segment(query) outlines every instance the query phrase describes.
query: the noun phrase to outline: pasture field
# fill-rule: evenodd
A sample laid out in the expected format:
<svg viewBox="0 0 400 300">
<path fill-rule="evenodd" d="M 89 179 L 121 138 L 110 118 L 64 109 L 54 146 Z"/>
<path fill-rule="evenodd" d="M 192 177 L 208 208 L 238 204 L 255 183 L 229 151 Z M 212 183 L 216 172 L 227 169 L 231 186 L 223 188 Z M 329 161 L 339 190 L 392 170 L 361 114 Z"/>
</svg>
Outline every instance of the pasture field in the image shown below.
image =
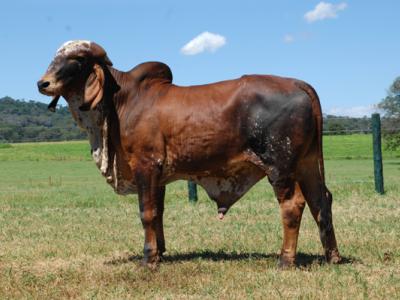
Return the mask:
<svg viewBox="0 0 400 300">
<path fill-rule="evenodd" d="M 0 299 L 57 299 L 70 298 L 89 299 L 241 299 L 245 298 L 258 299 L 400 299 L 400 152 L 384 152 L 385 195 L 381 196 L 374 193 L 371 137 L 366 135 L 324 137 L 327 183 L 334 196 L 333 215 L 339 247 L 344 258 L 343 264 L 333 266 L 324 263 L 317 228 L 308 209 L 304 213 L 298 248 L 298 267 L 283 271 L 277 268 L 277 252 L 281 245 L 282 236 L 279 209 L 271 188 L 266 180 L 262 180 L 242 199 L 232 207 L 223 221 L 218 221 L 216 206 L 200 188 L 198 202 L 193 205 L 188 202 L 186 183 L 181 181 L 167 186 L 165 217 L 165 231 L 167 251 L 165 260 L 155 272 L 140 267 L 143 242 L 143 232 L 139 216 L 136 196 L 121 197 L 116 195 L 101 176 L 90 158 L 88 142 L 76 142 L 0 145 Z"/>
</svg>

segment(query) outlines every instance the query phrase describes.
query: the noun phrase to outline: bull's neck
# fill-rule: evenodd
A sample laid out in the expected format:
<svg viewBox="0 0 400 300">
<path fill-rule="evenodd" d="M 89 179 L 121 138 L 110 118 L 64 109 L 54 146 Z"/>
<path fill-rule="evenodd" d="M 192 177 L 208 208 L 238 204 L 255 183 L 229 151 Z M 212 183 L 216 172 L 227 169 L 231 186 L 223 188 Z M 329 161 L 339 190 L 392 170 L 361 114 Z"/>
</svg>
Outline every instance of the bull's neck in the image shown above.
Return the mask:
<svg viewBox="0 0 400 300">
<path fill-rule="evenodd" d="M 123 109 L 125 103 L 129 93 L 131 92 L 131 85 L 132 79 L 129 73 L 130 72 L 123 72 L 118 70 L 111 67 L 108 67 L 109 72 L 110 71 L 112 78 L 118 86 L 118 91 L 113 95 L 112 96 L 112 101 L 114 105 L 116 111 L 119 116 L 121 109 Z"/>
</svg>

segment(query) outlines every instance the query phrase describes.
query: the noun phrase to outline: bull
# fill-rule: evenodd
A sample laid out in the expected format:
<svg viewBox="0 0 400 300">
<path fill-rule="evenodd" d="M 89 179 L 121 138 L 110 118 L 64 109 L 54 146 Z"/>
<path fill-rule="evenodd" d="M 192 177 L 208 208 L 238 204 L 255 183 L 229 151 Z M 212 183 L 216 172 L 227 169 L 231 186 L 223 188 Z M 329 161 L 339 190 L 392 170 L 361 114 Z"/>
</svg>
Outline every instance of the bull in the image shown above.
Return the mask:
<svg viewBox="0 0 400 300">
<path fill-rule="evenodd" d="M 191 180 L 203 187 L 211 199 L 216 202 L 219 217 L 223 218 L 233 204 L 240 198 L 258 181 L 266 176 L 273 188 L 279 203 L 283 228 L 283 240 L 279 262 L 280 266 L 285 267 L 295 264 L 296 249 L 303 210 L 307 203 L 318 226 L 327 262 L 337 263 L 341 260 L 335 236 L 331 212 L 332 196 L 325 184 L 322 145 L 322 115 L 319 99 L 314 89 L 307 83 L 294 79 L 263 75 L 247 75 L 240 78 L 205 85 L 182 87 L 172 83 L 172 73 L 168 66 L 159 62 L 148 62 L 140 64 L 126 73 L 114 68 L 104 49 L 96 43 L 88 41 L 71 41 L 61 45 L 45 74 L 37 84 L 40 92 L 53 98 L 48 109 L 55 110 L 59 96 L 65 97 L 76 123 L 88 133 L 92 156 L 102 175 L 118 194 L 138 193 L 140 214 L 145 234 L 143 263 L 151 268 L 158 264 L 165 250 L 163 223 L 165 185 L 177 180 Z"/>
</svg>

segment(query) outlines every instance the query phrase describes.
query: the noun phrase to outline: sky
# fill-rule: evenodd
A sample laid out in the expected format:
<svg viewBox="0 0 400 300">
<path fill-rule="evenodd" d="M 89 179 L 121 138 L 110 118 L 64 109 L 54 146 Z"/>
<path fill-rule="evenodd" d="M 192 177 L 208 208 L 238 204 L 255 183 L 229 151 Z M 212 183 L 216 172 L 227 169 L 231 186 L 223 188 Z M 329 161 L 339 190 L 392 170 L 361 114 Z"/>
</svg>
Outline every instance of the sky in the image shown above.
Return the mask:
<svg viewBox="0 0 400 300">
<path fill-rule="evenodd" d="M 336 1 L 264 0 L 227 1 L 221 0 L 182 1 L 178 0 L 105 1 L 83 0 L 58 1 L 42 0 L 5 0 L 0 2 L 0 97 L 9 96 L 17 99 L 34 100 L 48 103 L 50 99 L 37 91 L 36 83 L 44 73 L 58 48 L 66 41 L 80 39 L 95 41 L 103 47 L 117 69 L 126 71 L 145 61 L 160 61 L 168 64 L 172 70 L 175 84 L 180 85 L 202 84 L 239 77 L 244 74 L 270 74 L 301 79 L 313 85 L 319 94 L 324 114 L 359 116 L 369 115 L 375 110 L 374 106 L 385 97 L 389 86 L 400 73 L 400 41 L 398 33 L 400 26 L 400 0 L 367 1 L 363 0 Z"/>
</svg>

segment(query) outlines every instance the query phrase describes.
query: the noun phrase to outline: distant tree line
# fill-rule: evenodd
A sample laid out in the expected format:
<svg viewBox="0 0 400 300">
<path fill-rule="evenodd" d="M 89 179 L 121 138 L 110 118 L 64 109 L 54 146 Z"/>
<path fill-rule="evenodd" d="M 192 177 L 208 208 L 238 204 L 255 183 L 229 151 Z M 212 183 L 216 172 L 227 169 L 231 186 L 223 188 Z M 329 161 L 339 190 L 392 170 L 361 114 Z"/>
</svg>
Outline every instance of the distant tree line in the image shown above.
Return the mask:
<svg viewBox="0 0 400 300">
<path fill-rule="evenodd" d="M 400 77 L 396 77 L 390 86 L 386 96 L 377 106 L 385 112 L 382 124 L 384 132 L 384 136 L 386 143 L 387 148 L 392 149 L 400 149 L 400 92 Z"/>
<path fill-rule="evenodd" d="M 344 116 L 324 115 L 323 122 L 324 122 L 323 129 L 325 135 L 339 135 L 357 133 L 371 133 L 371 118 L 365 116 L 361 118 L 349 117 Z"/>
<path fill-rule="evenodd" d="M 34 101 L 26 101 L 16 100 L 10 97 L 0 98 L 0 143 L 8 142 L 45 141 L 77 140 L 86 138 L 86 134 L 76 126 L 67 107 L 58 107 L 56 114 L 48 111 L 46 104 Z"/>
<path fill-rule="evenodd" d="M 76 126 L 68 108 L 60 105 L 55 113 L 48 111 L 46 104 L 40 102 L 16 100 L 10 97 L 0 98 L 0 143 L 8 143 L 32 141 L 52 141 L 73 140 L 86 139 L 86 133 Z M 370 133 L 370 117 L 357 118 L 328 115 L 324 115 L 324 134 L 331 135 L 358 133 Z"/>
</svg>

